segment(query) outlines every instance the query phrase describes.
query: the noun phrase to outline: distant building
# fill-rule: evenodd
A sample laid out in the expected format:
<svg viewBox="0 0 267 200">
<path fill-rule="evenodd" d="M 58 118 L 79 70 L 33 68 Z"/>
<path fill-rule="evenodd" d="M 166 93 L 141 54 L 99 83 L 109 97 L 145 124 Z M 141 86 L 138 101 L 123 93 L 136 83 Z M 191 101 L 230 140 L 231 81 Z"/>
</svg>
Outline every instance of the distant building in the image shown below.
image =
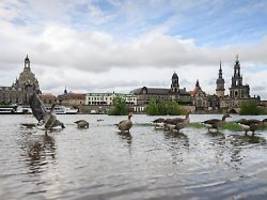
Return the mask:
<svg viewBox="0 0 267 200">
<path fill-rule="evenodd" d="M 28 56 L 28 54 L 24 60 L 24 66 L 23 71 L 19 74 L 19 78 L 15 80 L 15 82 L 10 86 L 0 87 L 0 103 L 3 104 L 10 104 L 25 105 L 29 104 L 29 96 L 34 92 L 38 93 L 36 94 L 41 94 L 38 81 L 35 77 L 34 73 L 31 70 L 30 60 Z"/>
<path fill-rule="evenodd" d="M 126 103 L 126 104 L 131 105 L 135 105 L 137 104 L 137 100 L 136 96 L 131 94 L 116 93 L 112 92 L 114 93 L 90 93 L 86 94 L 85 100 L 85 104 L 87 105 L 96 106 L 94 105 L 101 106 L 111 106 L 113 103 L 113 99 L 116 97 L 120 97 L 124 99 Z"/>
<path fill-rule="evenodd" d="M 222 76 L 222 68 L 221 63 L 220 61 L 219 76 L 216 82 L 216 94 L 218 98 L 218 99 L 215 98 L 209 99 L 209 104 L 214 104 L 212 105 L 218 104 L 220 110 L 230 111 L 238 111 L 240 106 L 243 102 L 250 101 L 255 101 L 256 103 L 260 103 L 260 98 L 259 96 L 255 97 L 256 96 L 252 97 L 250 95 L 250 88 L 248 84 L 244 85 L 243 84 L 243 78 L 241 74 L 241 66 L 239 60 L 237 55 L 234 66 L 234 74 L 232 77 L 231 86 L 229 89 L 230 95 L 225 95 L 224 92 L 225 91 L 224 86 L 224 80 Z"/>
<path fill-rule="evenodd" d="M 54 95 L 50 93 L 46 93 L 44 94 L 40 94 L 39 96 L 41 100 L 42 100 L 45 105 L 48 105 L 57 104 L 57 97 Z"/>
<path fill-rule="evenodd" d="M 181 89 L 180 88 L 178 75 L 174 72 L 171 79 L 171 84 L 170 88 L 152 88 L 146 87 L 138 88 L 130 92 L 131 93 L 137 96 L 137 105 L 140 106 L 140 110 L 143 111 L 145 106 L 149 103 L 150 99 L 154 99 L 157 101 L 167 101 L 169 100 L 178 102 L 181 104 L 187 105 L 191 105 L 192 104 L 192 100 L 191 96 L 189 92 L 187 92 L 185 88 Z"/>
<path fill-rule="evenodd" d="M 59 94 L 57 98 L 60 105 L 69 106 L 77 107 L 85 105 L 85 96 L 87 95 L 80 93 L 78 93 L 68 92 L 67 89 L 64 90 L 64 94 L 60 95 Z"/>
<path fill-rule="evenodd" d="M 206 94 L 202 89 L 200 86 L 199 81 L 200 80 L 197 80 L 195 86 L 194 90 L 191 93 L 191 94 L 193 98 L 193 105 L 195 106 L 195 110 L 197 111 L 201 111 L 208 110 L 208 99 Z"/>
</svg>

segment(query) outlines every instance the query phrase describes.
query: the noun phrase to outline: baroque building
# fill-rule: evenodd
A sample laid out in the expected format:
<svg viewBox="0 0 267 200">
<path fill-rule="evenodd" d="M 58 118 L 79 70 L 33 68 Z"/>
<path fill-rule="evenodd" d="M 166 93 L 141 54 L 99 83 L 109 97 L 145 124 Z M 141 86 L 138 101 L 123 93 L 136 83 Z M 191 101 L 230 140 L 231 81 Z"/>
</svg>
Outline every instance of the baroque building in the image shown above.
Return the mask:
<svg viewBox="0 0 267 200">
<path fill-rule="evenodd" d="M 170 88 L 150 88 L 145 86 L 141 88 L 137 88 L 129 93 L 133 94 L 137 96 L 137 104 L 142 107 L 143 107 L 149 103 L 150 99 L 154 99 L 158 101 L 163 101 L 172 100 L 184 105 L 191 105 L 192 103 L 192 98 L 189 92 L 187 92 L 185 88 L 181 89 L 180 90 L 179 79 L 178 74 L 174 72 L 171 79 L 171 84 Z"/>
<path fill-rule="evenodd" d="M 10 86 L 8 86 L 0 87 L 0 103 L 3 104 L 10 104 L 25 105 L 29 104 L 29 95 L 36 91 L 37 94 L 41 94 L 40 88 L 39 87 L 39 83 L 34 74 L 31 70 L 31 65 L 29 57 L 28 58 L 28 54 L 24 60 L 24 66 L 23 71 L 19 74 L 19 78 L 15 80 L 15 82 Z"/>
</svg>

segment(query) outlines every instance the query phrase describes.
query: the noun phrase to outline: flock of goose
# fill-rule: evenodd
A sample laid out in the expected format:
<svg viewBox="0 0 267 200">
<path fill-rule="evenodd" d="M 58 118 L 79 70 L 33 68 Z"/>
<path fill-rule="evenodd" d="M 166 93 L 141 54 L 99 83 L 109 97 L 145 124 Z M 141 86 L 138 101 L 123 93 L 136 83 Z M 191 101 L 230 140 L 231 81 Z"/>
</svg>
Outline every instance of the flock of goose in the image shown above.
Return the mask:
<svg viewBox="0 0 267 200">
<path fill-rule="evenodd" d="M 185 119 L 179 118 L 167 119 L 159 118 L 153 121 L 153 123 L 155 127 L 155 129 L 162 129 L 167 130 L 173 132 L 178 132 L 189 124 L 190 121 L 189 116 L 190 113 L 187 113 Z M 249 131 L 251 132 L 253 137 L 255 135 L 255 131 L 261 127 L 267 125 L 267 119 L 262 120 L 250 119 L 241 119 L 233 122 L 237 124 L 242 128 L 242 129 L 245 133 L 246 137 Z M 222 119 L 211 119 L 201 122 L 208 130 L 209 133 L 214 133 L 214 129 L 218 134 L 220 128 L 225 124 L 227 118 L 232 117 L 227 113 L 222 116 Z"/>
<path fill-rule="evenodd" d="M 65 128 L 64 124 L 60 121 L 57 118 L 53 111 L 55 106 L 52 106 L 51 110 L 47 110 L 37 94 L 34 93 L 30 99 L 30 105 L 34 116 L 38 121 L 38 126 L 43 126 L 43 127 L 47 136 L 47 131 L 51 130 L 56 127 Z M 190 121 L 189 115 L 191 115 L 189 111 L 184 118 L 166 118 L 168 119 L 161 118 L 155 119 L 152 123 L 156 129 L 161 129 L 167 131 L 178 133 L 184 128 L 189 125 Z M 235 121 L 242 129 L 245 133 L 246 136 L 250 130 L 253 137 L 257 129 L 263 125 L 267 125 L 267 119 L 262 120 L 250 119 L 240 119 L 242 120 Z M 201 122 L 207 128 L 210 133 L 215 130 L 217 133 L 219 130 L 219 128 L 223 126 L 227 118 L 232 117 L 228 114 L 224 114 L 221 119 L 212 119 Z M 115 125 L 118 127 L 119 131 L 129 133 L 129 131 L 133 125 L 132 120 L 131 122 L 132 113 L 129 113 L 127 120 L 124 120 Z M 85 129 L 89 128 L 89 123 L 84 120 L 78 120 L 73 123 L 76 123 L 78 128 Z M 30 124 L 21 124 L 24 126 L 31 128 L 36 125 Z"/>
</svg>

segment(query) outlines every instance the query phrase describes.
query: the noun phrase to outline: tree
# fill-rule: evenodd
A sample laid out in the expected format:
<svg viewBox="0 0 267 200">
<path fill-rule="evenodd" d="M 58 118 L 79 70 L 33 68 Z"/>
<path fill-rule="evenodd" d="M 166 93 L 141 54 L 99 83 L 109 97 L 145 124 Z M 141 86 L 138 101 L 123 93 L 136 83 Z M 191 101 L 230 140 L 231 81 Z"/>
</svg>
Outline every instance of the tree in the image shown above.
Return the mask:
<svg viewBox="0 0 267 200">
<path fill-rule="evenodd" d="M 145 110 L 146 114 L 151 115 L 180 115 L 185 114 L 186 111 L 182 108 L 181 107 L 177 102 L 171 101 L 163 101 L 159 102 L 155 99 L 154 98 L 150 99 L 149 103 Z"/>
<path fill-rule="evenodd" d="M 122 99 L 124 98 L 117 96 L 119 97 L 115 97 L 113 100 L 113 105 L 109 111 L 108 114 L 111 115 L 127 115 L 128 111 L 128 109 L 125 99 Z"/>
<path fill-rule="evenodd" d="M 259 115 L 264 113 L 264 110 L 258 107 L 257 106 L 256 102 L 252 101 L 246 101 L 248 102 L 243 102 L 240 107 L 240 115 Z"/>
</svg>

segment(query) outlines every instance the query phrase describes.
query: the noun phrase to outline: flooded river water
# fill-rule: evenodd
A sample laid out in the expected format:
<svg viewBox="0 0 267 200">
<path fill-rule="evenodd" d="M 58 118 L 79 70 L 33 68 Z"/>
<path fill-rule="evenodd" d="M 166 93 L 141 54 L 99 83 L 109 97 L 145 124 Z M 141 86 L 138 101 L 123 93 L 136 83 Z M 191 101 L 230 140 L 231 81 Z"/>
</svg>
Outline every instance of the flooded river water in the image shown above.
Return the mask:
<svg viewBox="0 0 267 200">
<path fill-rule="evenodd" d="M 6 200 L 17 199 L 29 200 L 44 199 L 167 199 L 267 199 L 267 145 L 263 143 L 244 143 L 232 135 L 244 133 L 224 130 L 221 135 L 213 136 L 207 133 L 207 129 L 186 128 L 182 130 L 183 134 L 174 135 L 167 132 L 164 132 L 144 124 L 156 118 L 143 115 L 133 115 L 134 124 L 130 135 L 123 135 L 118 133 L 114 124 L 127 117 L 124 116 L 86 115 L 58 116 L 67 125 L 63 131 L 49 133 L 47 138 L 42 130 L 21 128 L 20 123 L 36 122 L 31 115 L 0 115 L 0 199 Z M 90 121 L 90 128 L 86 130 L 79 130 L 72 122 L 79 119 L 84 119 Z M 195 122 L 222 116 L 210 115 L 191 115 L 191 121 Z M 258 131 L 257 135 L 263 139 L 267 139 L 267 131 Z M 258 116 L 257 118 L 267 118 L 267 116 Z M 240 116 L 234 116 L 230 121 Z M 97 122 L 100 118 L 104 120 Z"/>
</svg>

